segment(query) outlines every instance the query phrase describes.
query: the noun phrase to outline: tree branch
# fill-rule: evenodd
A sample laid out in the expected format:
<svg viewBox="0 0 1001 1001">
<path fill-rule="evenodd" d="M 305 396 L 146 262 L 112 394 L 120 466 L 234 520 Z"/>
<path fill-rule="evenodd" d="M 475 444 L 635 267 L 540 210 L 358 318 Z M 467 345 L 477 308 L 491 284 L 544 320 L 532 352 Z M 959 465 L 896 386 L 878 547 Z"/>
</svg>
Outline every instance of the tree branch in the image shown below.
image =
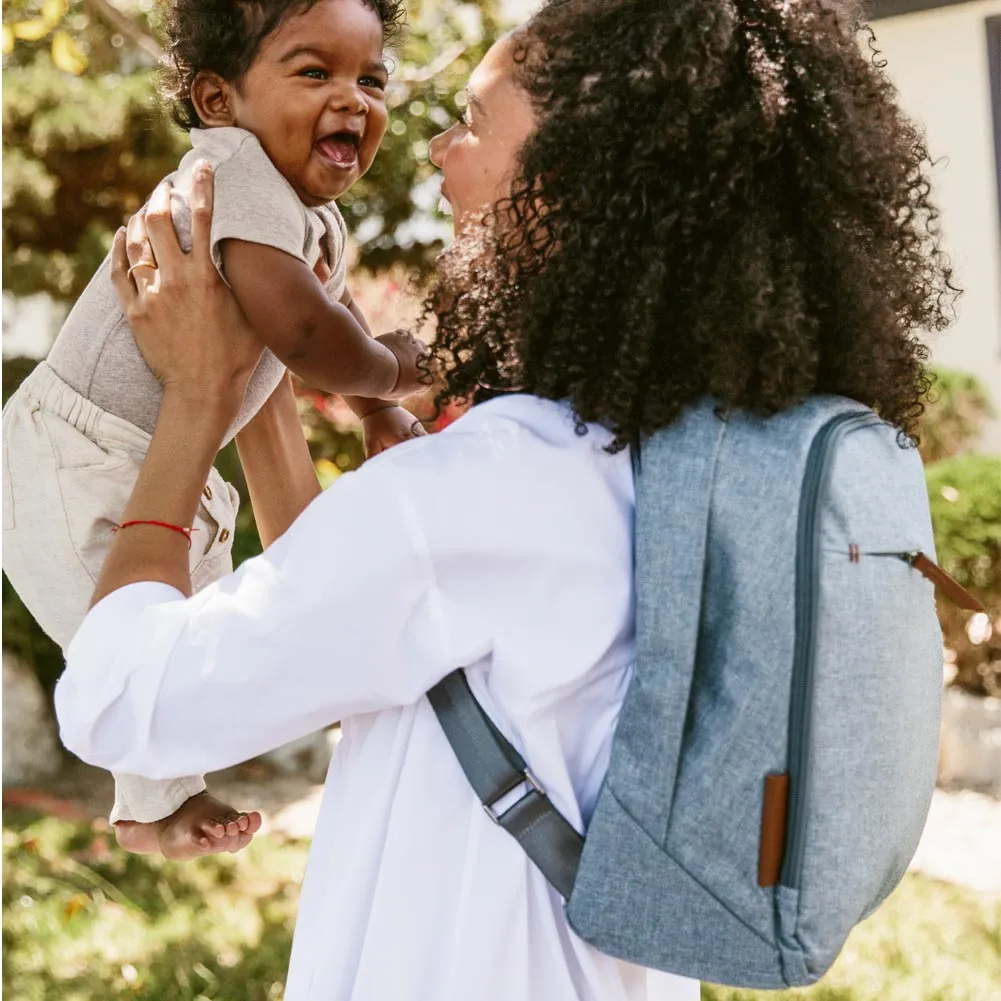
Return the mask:
<svg viewBox="0 0 1001 1001">
<path fill-rule="evenodd" d="M 443 71 L 466 52 L 467 46 L 457 41 L 427 65 L 419 69 L 414 69 L 402 75 L 398 81 L 394 81 L 393 92 L 390 98 L 389 103 L 391 108 L 399 107 L 409 99 L 414 85 L 427 82 Z"/>
<path fill-rule="evenodd" d="M 94 13 L 111 27 L 120 33 L 158 62 L 163 58 L 164 53 L 157 41 L 133 20 L 119 9 L 109 0 L 85 0 L 86 4 Z"/>
</svg>

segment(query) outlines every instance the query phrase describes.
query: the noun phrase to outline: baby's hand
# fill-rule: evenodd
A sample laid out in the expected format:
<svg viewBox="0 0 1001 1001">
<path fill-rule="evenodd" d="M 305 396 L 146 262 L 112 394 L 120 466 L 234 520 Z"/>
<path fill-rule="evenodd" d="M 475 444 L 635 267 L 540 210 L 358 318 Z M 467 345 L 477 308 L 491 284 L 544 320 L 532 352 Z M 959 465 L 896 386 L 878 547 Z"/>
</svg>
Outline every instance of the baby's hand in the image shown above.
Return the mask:
<svg viewBox="0 0 1001 1001">
<path fill-rule="evenodd" d="M 418 393 L 427 388 L 431 381 L 425 365 L 419 364 L 428 354 L 428 349 L 425 344 L 408 331 L 400 329 L 375 338 L 393 353 L 399 365 L 399 371 L 396 382 L 392 390 L 387 396 L 396 399 L 402 398 Z"/>
<path fill-rule="evenodd" d="M 366 455 L 371 457 L 405 440 L 425 435 L 426 431 L 420 421 L 405 409 L 398 406 L 388 406 L 377 409 L 361 419 Z"/>
</svg>

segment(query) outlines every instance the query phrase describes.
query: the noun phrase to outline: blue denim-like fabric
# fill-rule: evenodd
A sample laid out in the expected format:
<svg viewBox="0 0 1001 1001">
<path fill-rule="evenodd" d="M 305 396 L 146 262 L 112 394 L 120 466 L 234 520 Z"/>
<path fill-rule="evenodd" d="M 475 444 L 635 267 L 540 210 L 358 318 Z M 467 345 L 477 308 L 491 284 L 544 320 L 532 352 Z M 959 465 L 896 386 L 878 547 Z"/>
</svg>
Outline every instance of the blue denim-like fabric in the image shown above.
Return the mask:
<svg viewBox="0 0 1001 1001">
<path fill-rule="evenodd" d="M 814 681 L 808 704 L 808 770 L 793 795 L 804 795 L 803 864 L 795 885 L 761 888 L 757 882 L 763 787 L 767 773 L 788 771 L 790 744 L 804 739 L 806 730 L 793 732 L 790 711 L 796 631 L 798 525 L 803 480 L 812 443 L 819 430 L 837 414 L 867 412 L 855 402 L 817 396 L 793 410 L 769 419 L 717 414 L 710 400 L 697 405 L 642 447 L 637 482 L 636 535 L 637 667 L 618 722 L 609 771 L 594 814 L 567 914 L 576 932 L 602 950 L 646 966 L 735 986 L 778 988 L 814 983 L 833 963 L 853 925 L 873 910 L 899 881 L 916 847 L 935 785 L 942 651 L 932 586 L 902 559 L 875 553 L 934 551 L 924 478 L 916 449 L 899 447 L 895 430 L 881 423 L 848 426 L 831 450 L 816 521 Z M 849 545 L 858 546 L 860 557 L 849 559 Z"/>
</svg>

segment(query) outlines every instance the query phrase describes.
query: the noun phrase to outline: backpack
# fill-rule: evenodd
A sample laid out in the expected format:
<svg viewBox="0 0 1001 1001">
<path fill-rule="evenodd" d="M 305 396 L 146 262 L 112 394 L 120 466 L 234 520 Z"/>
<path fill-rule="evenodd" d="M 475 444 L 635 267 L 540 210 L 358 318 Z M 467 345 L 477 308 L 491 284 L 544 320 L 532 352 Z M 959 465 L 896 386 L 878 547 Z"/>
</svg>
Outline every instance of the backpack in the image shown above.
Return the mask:
<svg viewBox="0 0 1001 1001">
<path fill-rule="evenodd" d="M 491 818 L 511 832 L 565 900 L 569 925 L 599 950 L 640 965 L 731 986 L 775 989 L 812 984 L 832 966 L 853 926 L 874 911 L 901 879 L 917 847 L 936 777 L 943 652 L 934 599 L 935 583 L 965 608 L 981 606 L 936 565 L 926 488 L 919 453 L 870 410 L 845 398 L 818 396 L 769 419 L 723 412 L 705 399 L 647 441 L 634 457 L 636 488 L 635 536 L 636 662 L 614 735 L 611 762 L 584 838 L 555 810 L 528 766 L 479 706 L 459 670 L 427 694 L 462 766 Z M 524 794 L 500 815 L 494 805 L 520 787 Z"/>
</svg>

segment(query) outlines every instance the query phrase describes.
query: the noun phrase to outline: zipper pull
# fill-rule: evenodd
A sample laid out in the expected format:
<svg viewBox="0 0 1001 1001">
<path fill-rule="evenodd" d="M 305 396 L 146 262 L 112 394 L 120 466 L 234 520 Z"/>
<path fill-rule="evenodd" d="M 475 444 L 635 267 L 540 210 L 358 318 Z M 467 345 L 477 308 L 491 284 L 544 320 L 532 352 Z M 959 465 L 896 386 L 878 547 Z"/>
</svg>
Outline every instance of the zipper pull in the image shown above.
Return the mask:
<svg viewBox="0 0 1001 1001">
<path fill-rule="evenodd" d="M 899 554 L 910 566 L 935 585 L 950 600 L 960 608 L 978 612 L 985 612 L 985 608 L 979 600 L 950 575 L 930 559 L 922 551 Z"/>
</svg>

